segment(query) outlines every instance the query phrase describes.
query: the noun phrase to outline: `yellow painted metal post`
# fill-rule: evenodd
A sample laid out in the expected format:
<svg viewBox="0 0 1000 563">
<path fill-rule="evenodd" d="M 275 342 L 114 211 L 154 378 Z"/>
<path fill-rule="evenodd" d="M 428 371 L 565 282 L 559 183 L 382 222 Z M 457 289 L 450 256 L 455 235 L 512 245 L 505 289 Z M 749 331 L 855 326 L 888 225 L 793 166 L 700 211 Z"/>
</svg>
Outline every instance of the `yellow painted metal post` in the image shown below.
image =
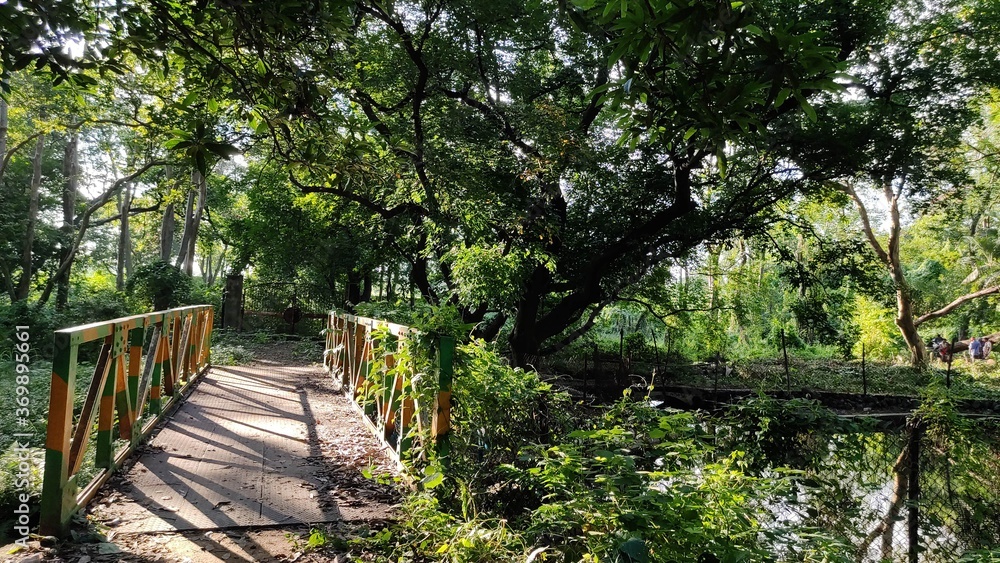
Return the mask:
<svg viewBox="0 0 1000 563">
<path fill-rule="evenodd" d="M 211 363 L 211 348 L 214 324 L 214 308 L 209 305 L 206 315 L 206 327 L 203 340 L 202 349 L 201 364 L 200 366 L 202 369 L 208 367 Z"/>
</svg>

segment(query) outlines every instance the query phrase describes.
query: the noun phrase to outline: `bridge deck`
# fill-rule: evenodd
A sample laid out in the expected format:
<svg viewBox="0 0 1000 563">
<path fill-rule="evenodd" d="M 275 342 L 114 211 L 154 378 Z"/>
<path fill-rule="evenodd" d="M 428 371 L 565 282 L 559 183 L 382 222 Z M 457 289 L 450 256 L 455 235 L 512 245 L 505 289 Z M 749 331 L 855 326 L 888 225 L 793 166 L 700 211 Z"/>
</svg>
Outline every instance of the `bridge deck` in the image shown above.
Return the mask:
<svg viewBox="0 0 1000 563">
<path fill-rule="evenodd" d="M 344 397 L 330 392 L 328 378 L 317 368 L 280 366 L 214 367 L 145 449 L 132 468 L 113 482 L 92 509 L 96 517 L 123 533 L 272 526 L 305 523 L 383 519 L 391 517 L 391 497 L 360 477 L 358 468 L 345 461 L 331 461 L 330 449 L 362 451 L 361 457 L 373 458 L 372 440 Z"/>
</svg>

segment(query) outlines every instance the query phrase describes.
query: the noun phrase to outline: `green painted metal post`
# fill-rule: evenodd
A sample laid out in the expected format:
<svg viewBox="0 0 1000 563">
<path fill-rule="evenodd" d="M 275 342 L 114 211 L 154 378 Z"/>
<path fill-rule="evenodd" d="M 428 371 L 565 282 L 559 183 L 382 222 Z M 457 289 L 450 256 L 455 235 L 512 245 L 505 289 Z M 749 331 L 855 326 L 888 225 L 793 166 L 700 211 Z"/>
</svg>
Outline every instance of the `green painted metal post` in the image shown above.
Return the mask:
<svg viewBox="0 0 1000 563">
<path fill-rule="evenodd" d="M 162 412 L 163 378 L 163 368 L 166 362 L 164 360 L 168 346 L 165 335 L 165 331 L 169 328 L 167 323 L 162 321 L 157 324 L 160 328 L 159 334 L 156 342 L 152 342 L 150 353 L 154 353 L 154 362 L 150 380 L 150 388 L 149 409 L 150 413 L 157 416 Z"/>
<path fill-rule="evenodd" d="M 49 414 L 40 516 L 40 534 L 63 536 L 68 530 L 69 522 L 74 508 L 76 491 L 69 481 L 69 454 L 72 429 L 78 346 L 73 343 L 70 335 L 57 333 L 54 337 L 54 352 L 52 385 L 50 391 Z"/>
<path fill-rule="evenodd" d="M 454 338 L 447 336 L 441 336 L 438 342 L 437 358 L 438 376 L 438 387 L 437 404 L 432 416 L 432 429 L 437 453 L 442 459 L 446 459 L 450 451 L 450 416 L 452 387 L 454 371 L 453 362 L 455 346 Z"/>
<path fill-rule="evenodd" d="M 138 406 L 137 402 L 141 375 L 140 370 L 142 348 L 144 341 L 145 331 L 145 327 L 144 323 L 140 323 L 140 325 L 131 330 L 126 338 L 129 343 L 129 362 L 128 385 L 130 402 L 130 406 L 133 412 L 137 411 Z M 136 412 L 136 419 L 141 418 L 141 413 Z"/>
<path fill-rule="evenodd" d="M 134 447 L 141 439 L 141 424 L 143 417 L 141 410 L 143 405 L 139 405 L 140 382 L 142 375 L 141 361 L 146 325 L 144 320 L 131 330 L 127 338 L 129 345 L 128 370 L 128 388 L 130 403 L 129 407 L 134 416 L 131 432 L 131 443 Z M 151 343 L 150 349 L 154 348 Z"/>
<path fill-rule="evenodd" d="M 110 362 L 110 371 L 101 394 L 98 416 L 99 421 L 96 441 L 95 466 L 99 468 L 111 468 L 113 464 L 114 452 L 112 447 L 114 422 L 114 403 L 116 392 L 116 379 L 115 374 L 117 358 L 113 350 Z"/>
</svg>

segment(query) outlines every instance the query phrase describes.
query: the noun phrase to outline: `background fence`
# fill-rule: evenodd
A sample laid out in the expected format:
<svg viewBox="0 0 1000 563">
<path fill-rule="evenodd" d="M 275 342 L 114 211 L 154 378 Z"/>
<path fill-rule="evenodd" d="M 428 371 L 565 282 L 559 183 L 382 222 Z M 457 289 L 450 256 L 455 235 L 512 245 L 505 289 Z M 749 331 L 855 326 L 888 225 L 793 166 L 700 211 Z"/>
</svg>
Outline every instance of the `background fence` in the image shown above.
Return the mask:
<svg viewBox="0 0 1000 563">
<path fill-rule="evenodd" d="M 786 442 L 771 451 L 768 466 L 786 465 L 804 471 L 798 488 L 788 499 L 769 506 L 777 524 L 790 525 L 799 530 L 815 529 L 845 541 L 844 549 L 858 562 L 905 562 L 952 563 L 971 556 L 966 561 L 996 560 L 973 555 L 978 551 L 1000 549 L 1000 419 L 951 418 L 945 420 L 909 419 L 905 425 L 881 423 L 878 427 L 845 423 L 841 431 L 832 435 L 814 434 L 807 424 L 789 432 L 797 435 L 796 443 Z"/>
<path fill-rule="evenodd" d="M 248 281 L 243 285 L 242 308 L 242 330 L 292 333 L 306 336 L 318 336 L 326 325 L 327 312 L 332 309 L 334 299 L 330 294 L 330 289 L 322 286 L 292 282 L 262 282 Z"/>
</svg>

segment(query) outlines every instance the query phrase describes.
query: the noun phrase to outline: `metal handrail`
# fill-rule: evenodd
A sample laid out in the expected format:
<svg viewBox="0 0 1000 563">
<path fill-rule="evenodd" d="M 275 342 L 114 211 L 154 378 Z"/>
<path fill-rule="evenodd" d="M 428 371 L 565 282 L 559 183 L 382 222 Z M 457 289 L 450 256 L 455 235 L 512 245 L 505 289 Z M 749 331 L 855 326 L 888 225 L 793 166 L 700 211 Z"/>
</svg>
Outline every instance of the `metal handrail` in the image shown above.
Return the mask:
<svg viewBox="0 0 1000 563">
<path fill-rule="evenodd" d="M 413 328 L 385 321 L 332 311 L 329 315 L 324 356 L 324 366 L 331 376 L 339 380 L 345 393 L 362 415 L 369 428 L 402 469 L 406 469 L 402 462 L 412 445 L 411 429 L 415 426 L 419 429 L 429 418 L 431 436 L 438 456 L 447 456 L 448 450 L 455 339 L 446 335 L 434 338 L 434 370 L 437 376 L 436 391 L 431 405 L 420 405 L 414 396 L 412 385 L 415 374 L 396 369 L 396 356 L 406 340 L 416 338 L 421 333 Z M 381 351 L 384 355 L 378 363 L 374 355 L 377 347 L 372 335 L 378 331 L 386 331 L 395 342 L 382 343 Z M 372 381 L 380 385 L 381 393 L 371 393 Z M 382 366 L 377 372 L 376 365 Z"/>
<path fill-rule="evenodd" d="M 210 350 L 214 311 L 211 305 L 195 305 L 105 321 L 55 331 L 53 369 L 50 393 L 40 519 L 40 534 L 66 536 L 74 514 L 90 500 L 100 487 L 149 434 L 210 364 Z M 82 344 L 102 340 L 94 373 L 78 418 L 74 419 L 75 393 L 79 348 Z M 95 466 L 100 470 L 89 483 L 79 484 L 80 471 L 96 422 Z M 114 430 L 117 422 L 118 437 L 129 442 L 115 451 Z"/>
</svg>

